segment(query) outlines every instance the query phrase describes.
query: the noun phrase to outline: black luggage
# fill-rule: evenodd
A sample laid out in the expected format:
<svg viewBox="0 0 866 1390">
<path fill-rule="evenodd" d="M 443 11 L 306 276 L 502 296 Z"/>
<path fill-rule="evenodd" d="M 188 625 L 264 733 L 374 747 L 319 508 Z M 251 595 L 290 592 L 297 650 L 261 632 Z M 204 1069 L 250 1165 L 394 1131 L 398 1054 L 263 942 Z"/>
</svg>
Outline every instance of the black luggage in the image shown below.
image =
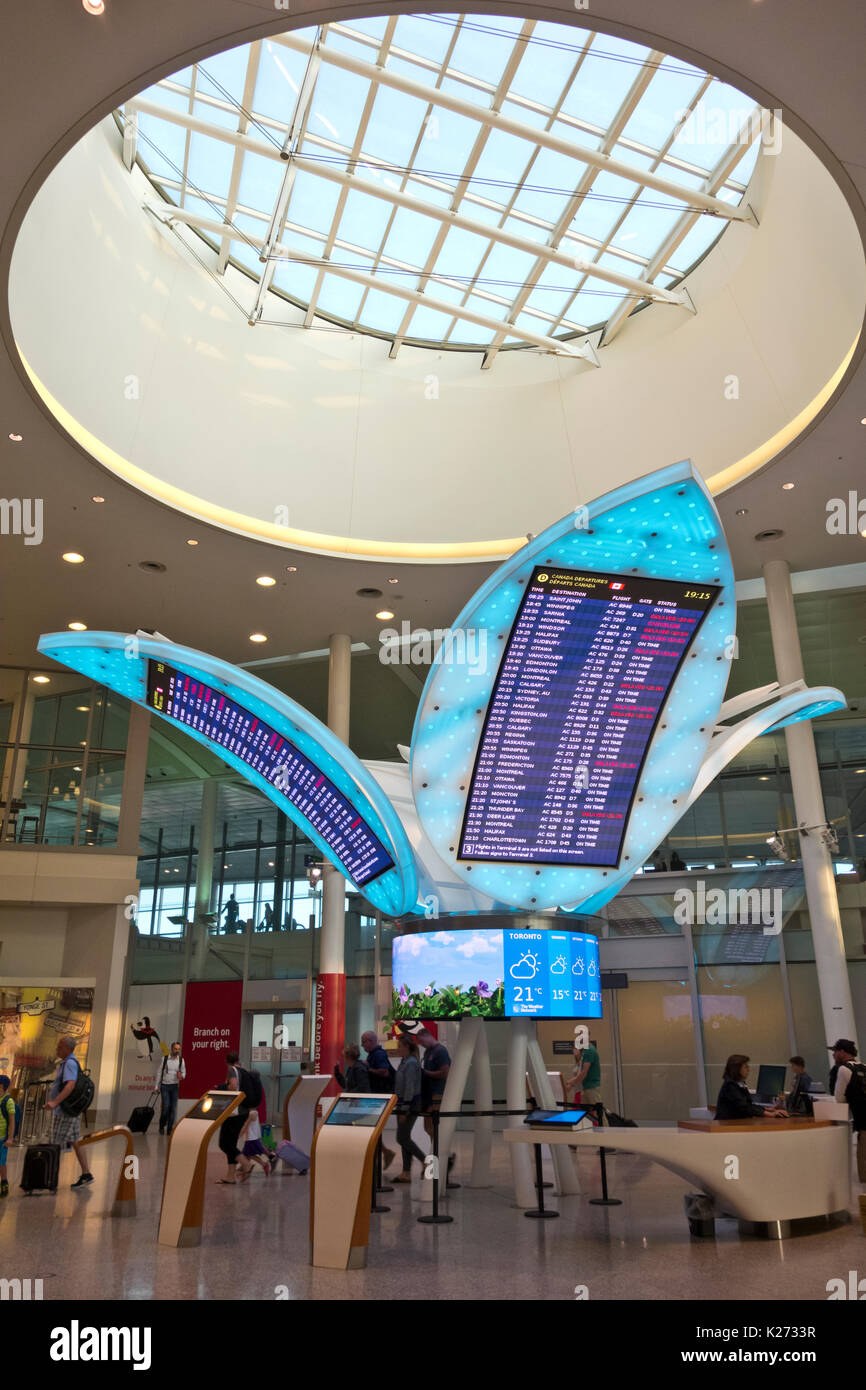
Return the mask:
<svg viewBox="0 0 866 1390">
<path fill-rule="evenodd" d="M 127 1125 L 128 1129 L 133 1133 L 146 1133 L 154 1116 L 157 1092 L 154 1092 L 146 1105 L 134 1108 Z"/>
<path fill-rule="evenodd" d="M 59 1177 L 60 1155 L 60 1145 L 51 1143 L 30 1145 L 26 1150 L 20 1186 L 26 1194 L 31 1195 L 34 1190 L 48 1190 L 56 1193 Z"/>
</svg>

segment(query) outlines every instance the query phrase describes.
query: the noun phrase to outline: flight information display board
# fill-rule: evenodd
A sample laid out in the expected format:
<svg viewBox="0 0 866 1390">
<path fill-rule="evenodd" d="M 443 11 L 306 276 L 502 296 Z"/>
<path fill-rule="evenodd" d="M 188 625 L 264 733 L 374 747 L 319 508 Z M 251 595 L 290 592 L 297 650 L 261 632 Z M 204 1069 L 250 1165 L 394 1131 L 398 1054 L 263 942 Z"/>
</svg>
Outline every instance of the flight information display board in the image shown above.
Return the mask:
<svg viewBox="0 0 866 1390">
<path fill-rule="evenodd" d="M 360 888 L 394 867 L 393 859 L 362 815 L 311 759 L 272 727 L 217 688 L 184 671 L 151 659 L 148 664 L 147 705 L 180 724 L 195 730 L 245 763 L 283 794 L 312 825 L 348 875 Z"/>
<path fill-rule="evenodd" d="M 618 866 L 629 811 L 649 743 L 675 676 L 718 590 L 708 585 L 540 566 L 534 569 L 510 633 L 485 720 L 467 801 L 459 848 L 460 859 L 604 867 Z"/>
</svg>

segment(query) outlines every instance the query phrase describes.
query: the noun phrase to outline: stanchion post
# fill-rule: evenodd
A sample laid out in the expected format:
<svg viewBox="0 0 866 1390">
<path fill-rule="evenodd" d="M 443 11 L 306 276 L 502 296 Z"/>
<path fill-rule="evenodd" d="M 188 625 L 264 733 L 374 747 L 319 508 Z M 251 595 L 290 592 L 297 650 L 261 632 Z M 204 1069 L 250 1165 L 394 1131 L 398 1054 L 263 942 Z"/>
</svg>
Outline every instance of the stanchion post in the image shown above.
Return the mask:
<svg viewBox="0 0 866 1390">
<path fill-rule="evenodd" d="M 541 1148 L 541 1144 L 534 1144 L 536 1176 L 536 1188 L 538 1196 L 538 1209 L 524 1211 L 524 1217 L 535 1219 L 553 1219 L 559 1216 L 558 1212 L 545 1209 L 543 1193 L 545 1185 L 543 1181 Z"/>
<path fill-rule="evenodd" d="M 381 1190 L 381 1158 L 381 1139 L 377 1144 L 374 1160 L 374 1168 L 371 1189 L 371 1212 L 377 1214 L 386 1213 L 392 1210 L 388 1206 L 377 1204 L 377 1195 Z"/>
<path fill-rule="evenodd" d="M 432 1169 L 433 1193 L 432 1214 L 416 1218 L 420 1224 L 444 1224 L 453 1222 L 453 1217 L 439 1213 L 439 1114 L 437 1109 L 433 1109 L 431 1116 L 433 1131 L 433 1149 L 432 1154 L 433 1162 Z"/>
<path fill-rule="evenodd" d="M 606 1150 L 602 1146 L 599 1151 L 600 1157 L 602 1189 L 602 1197 L 589 1199 L 589 1204 L 606 1206 L 621 1205 L 622 1203 L 620 1199 L 610 1198 L 608 1194 L 606 1164 Z M 603 1119 L 603 1109 L 599 1106 L 597 1112 L 600 1124 Z"/>
</svg>

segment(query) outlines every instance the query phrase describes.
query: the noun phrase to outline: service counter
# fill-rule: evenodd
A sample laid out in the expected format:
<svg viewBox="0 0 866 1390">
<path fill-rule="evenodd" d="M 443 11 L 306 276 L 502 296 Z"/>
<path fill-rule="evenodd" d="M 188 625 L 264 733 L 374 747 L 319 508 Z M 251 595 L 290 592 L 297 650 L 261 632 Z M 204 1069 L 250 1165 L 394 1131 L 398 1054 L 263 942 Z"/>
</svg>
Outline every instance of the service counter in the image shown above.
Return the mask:
<svg viewBox="0 0 866 1390">
<path fill-rule="evenodd" d="M 639 1154 L 666 1167 L 713 1198 L 716 1215 L 731 1215 L 743 1222 L 767 1227 L 767 1233 L 778 1238 L 791 1234 L 790 1222 L 847 1213 L 850 1200 L 850 1136 L 848 1124 L 794 1116 L 786 1119 L 758 1119 L 729 1122 L 701 1119 L 682 1121 L 674 1128 L 613 1128 L 556 1131 L 526 1125 L 503 1132 L 507 1143 L 564 1144 L 575 1148 Z"/>
</svg>

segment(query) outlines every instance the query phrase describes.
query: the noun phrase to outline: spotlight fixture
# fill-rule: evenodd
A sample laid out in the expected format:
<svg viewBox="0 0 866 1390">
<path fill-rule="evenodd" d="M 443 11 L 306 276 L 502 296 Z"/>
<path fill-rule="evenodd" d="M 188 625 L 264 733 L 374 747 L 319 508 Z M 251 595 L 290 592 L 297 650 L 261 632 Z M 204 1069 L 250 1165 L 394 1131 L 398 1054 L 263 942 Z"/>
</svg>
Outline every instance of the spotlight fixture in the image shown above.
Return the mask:
<svg viewBox="0 0 866 1390">
<path fill-rule="evenodd" d="M 33 677 L 35 683 L 43 684 L 50 683 L 50 678 L 45 675 L 37 675 Z"/>
<path fill-rule="evenodd" d="M 191 547 L 195 547 L 199 544 L 198 540 L 190 538 L 191 539 L 187 539 L 187 545 Z"/>
<path fill-rule="evenodd" d="M 286 572 L 293 573 L 297 572 L 297 567 L 293 565 L 286 567 Z"/>
<path fill-rule="evenodd" d="M 378 620 L 385 621 L 392 620 L 395 616 L 394 612 L 388 609 L 384 609 L 377 612 L 375 616 Z"/>
<path fill-rule="evenodd" d="M 105 498 L 103 496 L 95 495 L 90 499 L 95 503 L 99 504 L 105 502 Z"/>
<path fill-rule="evenodd" d="M 254 633 L 249 635 L 249 641 L 256 643 L 265 643 L 268 639 L 266 635 L 261 633 Z"/>
<path fill-rule="evenodd" d="M 68 563 L 73 564 L 79 564 L 84 562 L 84 556 L 77 552 L 64 552 L 61 558 Z"/>
<path fill-rule="evenodd" d="M 8 436 L 12 442 L 22 442 L 23 436 L 18 433 L 10 432 Z"/>
<path fill-rule="evenodd" d="M 792 482 L 786 482 L 782 484 L 782 490 L 793 490 L 796 485 Z"/>
<path fill-rule="evenodd" d="M 82 7 L 88 15 L 95 16 L 101 16 L 105 11 L 105 5 L 104 0 L 82 0 Z"/>
<path fill-rule="evenodd" d="M 73 621 L 68 623 L 68 628 L 73 631 L 87 631 L 87 625 L 79 621 Z"/>
<path fill-rule="evenodd" d="M 257 585 L 267 588 L 272 587 L 276 584 L 275 578 L 265 575 L 257 577 L 256 581 Z"/>
<path fill-rule="evenodd" d="M 766 842 L 777 856 L 786 862 L 790 861 L 791 856 L 780 835 L 778 829 L 773 836 L 767 838 Z"/>
<path fill-rule="evenodd" d="M 390 577 L 387 582 L 392 585 L 395 585 L 399 583 L 399 579 L 395 577 Z"/>
<path fill-rule="evenodd" d="M 743 516 L 748 514 L 748 508 L 741 508 L 736 510 L 736 516 Z"/>
</svg>

